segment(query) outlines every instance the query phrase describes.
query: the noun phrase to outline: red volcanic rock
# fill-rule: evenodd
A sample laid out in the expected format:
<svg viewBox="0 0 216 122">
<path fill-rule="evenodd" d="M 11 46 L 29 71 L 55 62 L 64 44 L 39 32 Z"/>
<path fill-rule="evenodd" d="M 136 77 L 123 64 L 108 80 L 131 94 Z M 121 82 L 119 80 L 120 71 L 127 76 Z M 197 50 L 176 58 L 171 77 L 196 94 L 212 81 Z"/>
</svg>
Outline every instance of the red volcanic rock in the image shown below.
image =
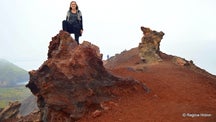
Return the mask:
<svg viewBox="0 0 216 122">
<path fill-rule="evenodd" d="M 93 112 L 101 109 L 101 103 L 104 102 L 109 101 L 114 98 L 118 98 L 119 94 L 127 94 L 135 91 L 138 89 L 144 89 L 143 84 L 139 82 L 132 79 L 121 78 L 114 76 L 106 71 L 103 65 L 100 52 L 98 47 L 86 41 L 79 45 L 72 39 L 69 33 L 60 30 L 60 33 L 54 37 L 52 39 L 49 46 L 48 56 L 48 60 L 46 60 L 38 70 L 34 70 L 29 72 L 30 76 L 30 80 L 27 86 L 37 98 L 38 106 L 41 112 L 41 121 L 59 121 L 57 122 L 73 121 L 82 117 L 88 112 Z"/>
<path fill-rule="evenodd" d="M 16 102 L 10 102 L 8 106 L 7 106 L 1 111 L 0 112 L 0 121 L 4 121 L 6 119 L 13 118 L 17 116 L 19 112 L 19 111 L 18 107 L 19 108 L 21 104 L 19 101 L 14 101 Z"/>
<path fill-rule="evenodd" d="M 102 112 L 99 110 L 95 110 L 92 114 L 93 119 L 94 118 L 98 117 L 102 115 Z"/>
<path fill-rule="evenodd" d="M 71 122 L 78 118 L 77 122 L 116 122 L 120 121 L 125 122 L 153 122 L 162 121 L 173 122 L 177 121 L 186 122 L 215 122 L 216 118 L 216 109 L 215 105 L 216 97 L 216 77 L 193 64 L 193 61 L 188 61 L 183 58 L 174 56 L 161 52 L 157 53 L 163 61 L 159 63 L 144 63 L 140 62 L 140 48 L 134 48 L 112 57 L 106 61 L 106 69 L 102 66 L 101 57 L 99 50 L 96 46 L 86 42 L 78 46 L 68 33 L 62 31 L 50 42 L 48 60 L 37 70 L 29 72 L 31 75 L 29 84 L 27 85 L 36 96 L 40 110 L 23 117 L 9 119 L 3 122 L 47 121 L 54 122 L 66 121 Z M 146 28 L 145 36 L 150 39 L 157 38 L 160 40 L 160 36 L 153 32 L 151 35 Z M 147 84 L 150 89 L 151 87 L 151 92 L 147 94 L 143 94 L 143 88 L 149 90 L 146 86 L 140 84 L 140 82 Z M 128 79 L 123 79 L 112 75 L 113 74 L 123 77 L 131 77 L 141 82 Z M 199 117 L 192 117 L 188 115 L 199 114 Z M 155 45 L 155 49 L 159 49 L 159 45 Z M 149 59 L 148 61 L 158 61 Z M 151 47 L 153 43 L 148 45 Z"/>
</svg>

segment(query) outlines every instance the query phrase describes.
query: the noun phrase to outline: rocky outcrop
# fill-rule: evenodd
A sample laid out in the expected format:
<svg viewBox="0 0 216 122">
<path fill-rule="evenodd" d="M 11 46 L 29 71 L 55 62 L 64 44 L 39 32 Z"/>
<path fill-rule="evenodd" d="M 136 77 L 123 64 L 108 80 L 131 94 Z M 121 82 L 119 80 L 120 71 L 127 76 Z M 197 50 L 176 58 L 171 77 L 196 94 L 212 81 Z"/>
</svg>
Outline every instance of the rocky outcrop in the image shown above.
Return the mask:
<svg viewBox="0 0 216 122">
<path fill-rule="evenodd" d="M 40 120 L 45 122 L 48 121 L 59 121 L 57 122 L 74 121 L 82 117 L 88 112 L 92 112 L 94 114 L 95 111 L 102 111 L 104 107 L 100 106 L 105 102 L 110 101 L 119 97 L 124 94 L 128 94 L 134 92 L 138 89 L 144 91 L 145 86 L 140 82 L 129 78 L 123 78 L 117 77 L 107 72 L 103 65 L 102 58 L 98 47 L 86 41 L 79 45 L 77 45 L 76 41 L 72 39 L 69 33 L 60 30 L 60 33 L 53 37 L 51 42 L 50 42 L 48 54 L 48 60 L 46 60 L 38 70 L 34 70 L 29 72 L 30 76 L 30 82 L 26 85 L 37 98 L 37 103 L 39 108 L 41 112 L 41 116 Z"/>
<path fill-rule="evenodd" d="M 9 102 L 8 106 L 4 107 L 6 108 L 0 109 L 0 122 L 15 122 L 19 121 L 21 122 L 25 120 L 28 121 L 32 121 L 38 119 L 35 117 L 31 117 L 37 112 L 39 112 L 35 98 L 36 97 L 32 95 L 30 96 L 26 99 L 24 101 L 20 102 L 19 101 Z M 29 115 L 31 116 L 30 119 L 23 118 L 26 117 L 28 115 L 29 117 Z"/>
<path fill-rule="evenodd" d="M 16 101 L 14 102 L 10 102 L 9 105 L 4 108 L 0 113 L 0 121 L 2 121 L 6 119 L 13 118 L 17 117 L 17 116 L 19 112 L 19 108 L 21 104 L 20 102 Z"/>
<path fill-rule="evenodd" d="M 162 61 L 161 57 L 160 56 L 160 43 L 164 35 L 164 34 L 161 30 L 161 32 L 154 31 L 149 28 L 143 27 L 141 27 L 141 31 L 142 30 L 144 35 L 141 40 L 141 44 L 140 42 L 138 49 L 139 47 L 139 55 L 142 61 L 146 63 L 151 63 L 155 62 Z"/>
</svg>

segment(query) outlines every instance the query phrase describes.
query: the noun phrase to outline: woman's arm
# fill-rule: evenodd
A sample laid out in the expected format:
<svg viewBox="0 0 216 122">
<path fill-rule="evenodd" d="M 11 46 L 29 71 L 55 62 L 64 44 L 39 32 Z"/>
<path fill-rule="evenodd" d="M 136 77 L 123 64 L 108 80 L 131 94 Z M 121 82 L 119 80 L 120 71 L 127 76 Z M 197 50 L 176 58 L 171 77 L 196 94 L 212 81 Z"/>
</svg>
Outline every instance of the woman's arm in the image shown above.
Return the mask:
<svg viewBox="0 0 216 122">
<path fill-rule="evenodd" d="M 68 10 L 66 17 L 66 20 L 69 21 L 69 18 L 70 14 Z"/>
<path fill-rule="evenodd" d="M 83 20 L 81 15 L 80 19 L 81 18 L 80 22 L 81 26 L 81 30 L 83 30 Z"/>
</svg>

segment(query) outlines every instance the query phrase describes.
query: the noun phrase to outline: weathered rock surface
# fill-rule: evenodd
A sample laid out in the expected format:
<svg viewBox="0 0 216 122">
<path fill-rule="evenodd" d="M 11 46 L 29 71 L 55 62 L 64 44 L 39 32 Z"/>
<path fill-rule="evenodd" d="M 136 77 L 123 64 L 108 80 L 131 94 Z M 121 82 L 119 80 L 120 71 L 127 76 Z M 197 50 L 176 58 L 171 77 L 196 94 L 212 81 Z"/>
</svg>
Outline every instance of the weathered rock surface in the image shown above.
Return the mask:
<svg viewBox="0 0 216 122">
<path fill-rule="evenodd" d="M 141 31 L 142 30 L 144 35 L 141 40 L 141 44 L 140 42 L 138 49 L 139 47 L 139 55 L 142 61 L 144 61 L 146 63 L 151 63 L 155 62 L 162 61 L 161 57 L 160 56 L 160 43 L 164 35 L 164 33 L 162 31 L 160 32 L 155 31 L 150 29 L 151 28 L 141 27 Z"/>
<path fill-rule="evenodd" d="M 82 117 L 85 113 L 89 112 L 93 112 L 97 110 L 103 110 L 101 103 L 112 100 L 113 99 L 118 98 L 120 94 L 126 94 L 134 92 L 139 89 L 147 88 L 143 84 L 138 81 L 132 79 L 126 78 L 121 78 L 114 76 L 108 72 L 106 70 L 103 65 L 102 58 L 98 47 L 86 41 L 79 45 L 72 39 L 69 33 L 61 31 L 58 35 L 52 38 L 52 40 L 49 45 L 48 58 L 38 70 L 34 70 L 29 72 L 30 76 L 30 80 L 27 86 L 37 98 L 38 106 L 41 112 L 41 121 L 59 121 L 57 122 L 73 121 Z"/>
<path fill-rule="evenodd" d="M 0 121 L 2 121 L 6 119 L 18 117 L 17 116 L 19 112 L 19 109 L 18 108 L 20 107 L 21 103 L 17 101 L 13 102 L 10 102 L 9 105 L 4 108 L 0 113 Z"/>
<path fill-rule="evenodd" d="M 3 122 L 25 122 L 58 121 L 56 122 L 67 121 L 71 122 L 81 117 L 77 122 L 104 122 L 102 121 L 113 122 L 120 121 L 127 122 L 151 121 L 151 122 L 164 120 L 172 122 L 177 121 L 197 121 L 214 122 L 216 119 L 216 109 L 215 105 L 216 91 L 216 77 L 193 64 L 193 61 L 188 61 L 183 58 L 174 56 L 161 52 L 157 53 L 163 61 L 159 63 L 146 63 L 140 62 L 139 51 L 137 47 L 128 51 L 124 51 L 106 61 L 106 71 L 101 64 L 101 56 L 97 47 L 87 42 L 78 46 L 70 37 L 70 35 L 64 32 L 60 32 L 51 42 L 49 47 L 48 60 L 37 70 L 30 72 L 31 79 L 28 85 L 37 97 L 38 104 L 41 111 L 35 111 L 25 117 L 11 118 Z M 125 77 L 129 76 L 146 84 L 151 88 L 150 94 L 143 94 L 143 88 L 148 90 L 147 86 L 142 85 L 137 81 L 119 78 L 112 75 L 110 73 Z M 182 117 L 183 113 L 206 113 L 206 117 Z"/>
<path fill-rule="evenodd" d="M 27 121 L 32 121 L 37 119 L 39 118 L 35 117 L 35 113 L 39 112 L 35 98 L 36 97 L 32 95 L 28 97 L 28 98 L 21 102 L 17 101 L 11 102 L 9 102 L 9 105 L 4 108 L 0 110 L 0 122 L 16 122 L 18 121 L 23 122 L 24 120 Z M 27 119 L 25 117 L 27 116 L 31 116 Z"/>
</svg>

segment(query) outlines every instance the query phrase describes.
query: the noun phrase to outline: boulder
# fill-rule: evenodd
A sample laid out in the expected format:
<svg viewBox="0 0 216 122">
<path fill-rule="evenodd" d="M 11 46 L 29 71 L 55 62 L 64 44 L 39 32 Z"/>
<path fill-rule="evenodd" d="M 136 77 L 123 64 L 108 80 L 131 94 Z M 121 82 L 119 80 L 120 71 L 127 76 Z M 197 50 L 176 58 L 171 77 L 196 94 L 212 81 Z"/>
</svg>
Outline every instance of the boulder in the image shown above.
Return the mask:
<svg viewBox="0 0 216 122">
<path fill-rule="evenodd" d="M 3 121 L 10 118 L 16 118 L 19 112 L 19 111 L 18 107 L 19 108 L 21 104 L 19 101 L 14 101 L 16 102 L 9 102 L 9 105 L 4 108 L 0 113 L 0 121 Z"/>
<path fill-rule="evenodd" d="M 160 56 L 160 43 L 164 35 L 164 33 L 162 31 L 160 32 L 155 31 L 150 29 L 151 28 L 141 27 L 141 31 L 142 30 L 144 35 L 141 40 L 141 44 L 140 42 L 138 47 L 139 51 L 139 56 L 143 62 L 147 63 L 151 63 L 158 62 L 162 61 L 162 60 Z"/>
<path fill-rule="evenodd" d="M 33 70 L 29 72 L 30 76 L 30 82 L 26 85 L 37 98 L 37 103 L 39 108 L 41 112 L 41 116 L 40 121 L 56 121 L 61 122 L 70 121 L 74 121 L 82 117 L 88 112 L 93 112 L 97 110 L 102 110 L 101 103 L 115 99 L 122 95 L 134 92 L 138 89 L 144 91 L 144 85 L 140 82 L 133 79 L 127 78 L 123 78 L 115 76 L 110 73 L 104 68 L 102 58 L 98 47 L 86 41 L 79 45 L 76 42 L 70 35 L 70 34 L 64 31 L 60 31 L 60 33 L 53 37 L 49 45 L 48 58 L 41 66 L 38 70 Z"/>
</svg>

